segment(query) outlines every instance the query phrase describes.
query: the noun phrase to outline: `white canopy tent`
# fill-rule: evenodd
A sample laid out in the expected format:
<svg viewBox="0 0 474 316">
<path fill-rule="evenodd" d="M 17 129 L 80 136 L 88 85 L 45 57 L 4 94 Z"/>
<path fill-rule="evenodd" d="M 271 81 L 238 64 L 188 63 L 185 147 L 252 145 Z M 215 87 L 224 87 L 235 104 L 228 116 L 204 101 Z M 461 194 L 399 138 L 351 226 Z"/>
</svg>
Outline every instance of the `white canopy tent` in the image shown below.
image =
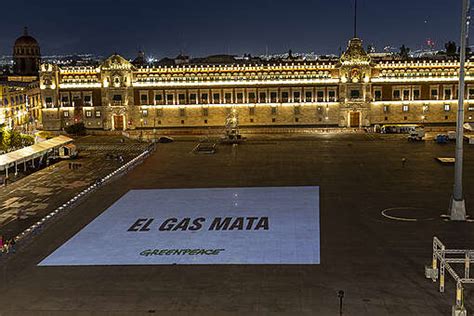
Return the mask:
<svg viewBox="0 0 474 316">
<path fill-rule="evenodd" d="M 41 157 L 54 150 L 58 149 L 62 146 L 72 142 L 73 139 L 63 135 L 44 141 L 15 151 L 0 155 L 0 171 L 5 170 L 6 177 L 8 177 L 8 168 L 15 166 L 15 173 L 16 171 L 17 165 L 23 163 L 26 169 L 26 163 L 36 158 Z"/>
</svg>

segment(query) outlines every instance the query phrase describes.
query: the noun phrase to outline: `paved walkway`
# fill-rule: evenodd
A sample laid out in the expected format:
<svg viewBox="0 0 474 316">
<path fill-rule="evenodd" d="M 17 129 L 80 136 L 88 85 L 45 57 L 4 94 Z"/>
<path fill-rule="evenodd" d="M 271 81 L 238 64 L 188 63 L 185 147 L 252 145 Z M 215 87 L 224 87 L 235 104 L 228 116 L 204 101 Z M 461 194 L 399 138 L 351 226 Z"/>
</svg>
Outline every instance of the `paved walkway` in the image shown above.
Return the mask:
<svg viewBox="0 0 474 316">
<path fill-rule="evenodd" d="M 116 159 L 107 159 L 106 154 L 122 155 L 125 163 L 143 151 L 147 144 L 128 141 L 124 143 L 120 143 L 120 138 L 114 137 L 109 138 L 88 136 L 79 139 L 75 142 L 79 149 L 79 158 L 72 160 L 64 160 L 26 176 L 4 187 L 0 187 L 0 234 L 9 238 L 17 234 L 71 198 L 78 192 L 91 184 L 98 178 L 106 175 L 117 168 L 123 163 Z M 20 209 L 27 217 L 26 219 L 18 219 L 17 214 Z M 70 169 L 70 163 L 80 164 L 78 169 Z"/>
</svg>

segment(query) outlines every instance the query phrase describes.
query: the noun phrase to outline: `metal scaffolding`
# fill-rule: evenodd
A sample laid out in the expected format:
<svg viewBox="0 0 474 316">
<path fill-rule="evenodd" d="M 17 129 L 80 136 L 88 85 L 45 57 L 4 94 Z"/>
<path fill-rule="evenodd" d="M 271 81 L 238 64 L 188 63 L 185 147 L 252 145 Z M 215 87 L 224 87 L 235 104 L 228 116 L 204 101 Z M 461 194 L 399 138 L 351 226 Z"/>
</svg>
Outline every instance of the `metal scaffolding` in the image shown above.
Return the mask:
<svg viewBox="0 0 474 316">
<path fill-rule="evenodd" d="M 431 278 L 434 283 L 439 279 L 439 289 L 440 293 L 444 293 L 445 287 L 445 272 L 447 271 L 453 278 L 456 284 L 456 299 L 455 304 L 452 309 L 452 316 L 466 316 L 467 312 L 464 306 L 464 284 L 474 284 L 474 278 L 470 278 L 470 267 L 471 263 L 474 263 L 474 250 L 464 249 L 446 249 L 445 245 L 435 236 L 433 239 L 433 249 L 432 266 L 425 266 L 425 274 L 426 278 Z M 464 275 L 462 278 L 450 264 L 464 264 Z"/>
</svg>

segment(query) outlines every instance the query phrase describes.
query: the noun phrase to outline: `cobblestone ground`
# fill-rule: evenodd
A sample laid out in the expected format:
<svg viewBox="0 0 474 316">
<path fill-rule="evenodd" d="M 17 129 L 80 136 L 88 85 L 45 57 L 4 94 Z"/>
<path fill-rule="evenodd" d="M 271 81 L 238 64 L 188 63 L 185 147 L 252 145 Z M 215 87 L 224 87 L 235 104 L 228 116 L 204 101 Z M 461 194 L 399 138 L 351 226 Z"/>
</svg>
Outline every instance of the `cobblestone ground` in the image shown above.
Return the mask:
<svg viewBox="0 0 474 316">
<path fill-rule="evenodd" d="M 88 136 L 76 139 L 75 143 L 80 151 L 78 159 L 60 161 L 48 167 L 23 177 L 5 187 L 0 187 L 0 234 L 9 238 L 14 236 L 71 198 L 77 193 L 92 183 L 97 179 L 106 175 L 139 154 L 146 148 L 147 144 L 127 140 L 123 144 L 120 137 L 107 137 Z M 17 213 L 20 209 L 28 217 L 25 219 L 17 219 Z M 123 162 L 113 158 L 107 158 L 108 155 L 123 156 Z M 76 169 L 70 169 L 70 162 L 81 166 Z"/>
</svg>

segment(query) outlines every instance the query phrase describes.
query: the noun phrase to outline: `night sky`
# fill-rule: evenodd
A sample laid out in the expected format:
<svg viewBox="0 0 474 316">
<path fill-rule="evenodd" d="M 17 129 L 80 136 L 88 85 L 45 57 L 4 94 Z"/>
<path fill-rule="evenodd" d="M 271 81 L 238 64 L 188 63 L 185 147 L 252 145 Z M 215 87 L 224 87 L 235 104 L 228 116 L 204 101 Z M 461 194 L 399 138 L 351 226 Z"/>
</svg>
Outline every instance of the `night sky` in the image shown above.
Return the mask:
<svg viewBox="0 0 474 316">
<path fill-rule="evenodd" d="M 14 41 L 22 32 L 24 26 L 28 26 L 31 34 L 40 42 L 43 55 L 77 53 L 91 53 L 105 55 L 117 52 L 129 57 L 135 56 L 139 47 L 155 57 L 176 56 L 180 51 L 193 57 L 224 53 L 240 55 L 247 52 L 256 55 L 266 53 L 282 53 L 291 49 L 295 52 L 338 53 L 339 47 L 345 47 L 348 39 L 352 37 L 353 0 L 315 0 L 311 1 L 295 0 L 184 0 L 175 1 L 147 0 L 136 1 L 114 0 L 50 0 L 46 1 L 28 0 L 15 0 L 2 3 L 1 8 L 3 13 L 0 22 L 0 55 L 10 55 Z M 449 40 L 459 41 L 459 25 L 461 0 L 359 0 L 358 8 L 359 13 L 358 34 L 364 41 L 364 45 L 372 43 L 380 50 L 387 45 L 398 47 L 403 43 L 412 49 L 419 49 L 428 38 L 433 39 L 439 49 Z"/>
</svg>

